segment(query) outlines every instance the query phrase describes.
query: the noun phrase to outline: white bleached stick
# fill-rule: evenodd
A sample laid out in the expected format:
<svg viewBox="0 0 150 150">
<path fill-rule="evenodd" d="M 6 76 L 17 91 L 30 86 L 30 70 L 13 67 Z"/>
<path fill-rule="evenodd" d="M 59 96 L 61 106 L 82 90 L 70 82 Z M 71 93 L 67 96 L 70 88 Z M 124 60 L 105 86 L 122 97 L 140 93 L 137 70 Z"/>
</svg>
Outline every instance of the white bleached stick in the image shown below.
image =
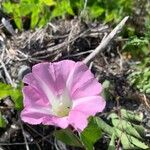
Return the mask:
<svg viewBox="0 0 150 150">
<path fill-rule="evenodd" d="M 120 32 L 127 20 L 128 20 L 129 16 L 126 16 L 115 28 L 110 32 L 112 33 L 107 34 L 109 35 L 104 38 L 96 49 L 83 60 L 84 63 L 86 64 L 91 60 L 99 53 L 105 48 L 106 48 L 110 41 L 119 33 L 120 33 Z"/>
</svg>

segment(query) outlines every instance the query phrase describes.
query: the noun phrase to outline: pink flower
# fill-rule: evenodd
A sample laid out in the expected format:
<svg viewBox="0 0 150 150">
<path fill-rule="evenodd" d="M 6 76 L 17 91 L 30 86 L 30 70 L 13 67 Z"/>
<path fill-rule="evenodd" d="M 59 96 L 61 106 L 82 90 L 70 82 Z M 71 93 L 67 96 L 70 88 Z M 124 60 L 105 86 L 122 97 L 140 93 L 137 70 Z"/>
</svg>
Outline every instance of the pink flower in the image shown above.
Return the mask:
<svg viewBox="0 0 150 150">
<path fill-rule="evenodd" d="M 59 62 L 53 63 L 42 63 L 35 65 L 32 69 L 32 73 L 27 74 L 23 79 L 24 83 L 29 84 L 23 88 L 24 104 L 24 109 L 21 113 L 21 119 L 25 122 L 32 124 L 36 124 L 53 125 L 58 127 L 65 128 L 69 125 L 73 126 L 76 130 L 81 131 L 86 127 L 88 122 L 87 120 L 89 116 L 94 116 L 97 112 L 102 112 L 105 106 L 105 100 L 99 95 L 102 90 L 101 84 L 94 78 L 94 76 L 88 68 L 83 62 L 76 62 L 69 60 L 64 60 Z"/>
</svg>

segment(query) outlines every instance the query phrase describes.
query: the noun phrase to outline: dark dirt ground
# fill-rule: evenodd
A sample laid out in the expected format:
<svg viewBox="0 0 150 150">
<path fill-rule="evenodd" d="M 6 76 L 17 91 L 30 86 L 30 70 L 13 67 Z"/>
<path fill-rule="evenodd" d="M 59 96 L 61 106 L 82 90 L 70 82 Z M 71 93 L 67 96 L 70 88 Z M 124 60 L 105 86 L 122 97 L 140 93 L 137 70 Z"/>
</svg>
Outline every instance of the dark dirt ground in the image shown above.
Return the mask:
<svg viewBox="0 0 150 150">
<path fill-rule="evenodd" d="M 0 32 L 0 56 L 2 61 L 0 68 L 0 80 L 6 83 L 10 83 L 14 85 L 18 83 L 26 73 L 30 72 L 32 65 L 33 65 L 39 62 L 47 61 L 52 62 L 66 59 L 70 59 L 76 61 L 80 61 L 87 57 L 99 44 L 103 37 L 113 29 L 108 26 L 98 23 L 85 23 L 76 18 L 72 20 L 60 20 L 53 23 L 49 23 L 45 28 L 34 31 L 29 30 L 21 33 L 16 33 L 12 35 L 7 31 L 3 25 L 1 25 Z M 100 116 L 105 119 L 108 114 L 112 111 L 119 111 L 121 106 L 129 110 L 144 113 L 144 119 L 143 124 L 148 128 L 150 128 L 150 115 L 149 111 L 148 98 L 144 98 L 141 94 L 130 86 L 127 80 L 127 75 L 132 71 L 132 67 L 130 64 L 130 60 L 122 53 L 121 48 L 125 40 L 118 36 L 112 40 L 104 51 L 99 54 L 90 62 L 89 66 L 97 78 L 101 83 L 107 79 L 111 84 L 110 91 L 110 96 L 107 100 L 107 105 L 105 110 Z M 9 97 L 0 102 L 0 108 L 3 115 L 9 123 L 5 129 L 0 129 L 0 149 L 5 150 L 27 150 L 26 144 L 30 146 L 28 147 L 33 150 L 51 150 L 59 149 L 63 150 L 70 149 L 74 150 L 74 148 L 67 147 L 60 142 L 54 139 L 51 134 L 55 127 L 41 126 L 34 126 L 26 124 L 20 121 L 19 112 L 9 108 L 11 101 Z M 108 137 L 104 136 L 95 146 L 97 150 L 107 150 Z"/>
</svg>

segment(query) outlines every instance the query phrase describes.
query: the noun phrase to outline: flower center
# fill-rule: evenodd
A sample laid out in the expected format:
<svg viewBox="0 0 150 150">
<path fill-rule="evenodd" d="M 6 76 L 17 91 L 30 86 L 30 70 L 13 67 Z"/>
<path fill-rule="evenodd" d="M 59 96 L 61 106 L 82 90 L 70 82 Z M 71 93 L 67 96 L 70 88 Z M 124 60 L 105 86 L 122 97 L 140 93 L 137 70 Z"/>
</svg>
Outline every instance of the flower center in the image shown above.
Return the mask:
<svg viewBox="0 0 150 150">
<path fill-rule="evenodd" d="M 55 115 L 59 117 L 64 117 L 68 115 L 72 106 L 72 102 L 66 89 L 62 94 L 61 96 L 55 98 L 55 100 L 53 102 L 52 107 L 52 111 L 54 114 Z"/>
<path fill-rule="evenodd" d="M 54 107 L 53 105 L 52 110 L 53 112 L 56 116 L 63 117 L 68 115 L 70 110 L 70 106 L 66 106 L 65 104 L 61 103 L 58 104 L 58 105 Z"/>
</svg>

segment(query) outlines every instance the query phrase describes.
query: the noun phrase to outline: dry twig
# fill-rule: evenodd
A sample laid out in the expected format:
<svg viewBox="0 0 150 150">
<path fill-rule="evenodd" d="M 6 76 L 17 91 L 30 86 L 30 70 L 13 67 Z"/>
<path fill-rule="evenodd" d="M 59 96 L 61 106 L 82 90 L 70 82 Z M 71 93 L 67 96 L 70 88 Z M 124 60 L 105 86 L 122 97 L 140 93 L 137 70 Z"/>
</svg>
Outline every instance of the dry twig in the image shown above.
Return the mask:
<svg viewBox="0 0 150 150">
<path fill-rule="evenodd" d="M 7 78 L 9 82 L 12 86 L 13 87 L 15 87 L 15 84 L 11 78 L 10 74 L 9 74 L 7 69 L 5 65 L 1 59 L 0 62 L 0 63 L 4 71 Z"/>
<path fill-rule="evenodd" d="M 128 16 L 124 18 L 112 31 L 108 36 L 104 38 L 96 49 L 83 60 L 83 62 L 87 64 L 90 60 L 91 60 L 99 53 L 105 48 L 106 48 L 110 41 L 119 33 L 120 33 L 121 30 L 128 19 Z"/>
</svg>

